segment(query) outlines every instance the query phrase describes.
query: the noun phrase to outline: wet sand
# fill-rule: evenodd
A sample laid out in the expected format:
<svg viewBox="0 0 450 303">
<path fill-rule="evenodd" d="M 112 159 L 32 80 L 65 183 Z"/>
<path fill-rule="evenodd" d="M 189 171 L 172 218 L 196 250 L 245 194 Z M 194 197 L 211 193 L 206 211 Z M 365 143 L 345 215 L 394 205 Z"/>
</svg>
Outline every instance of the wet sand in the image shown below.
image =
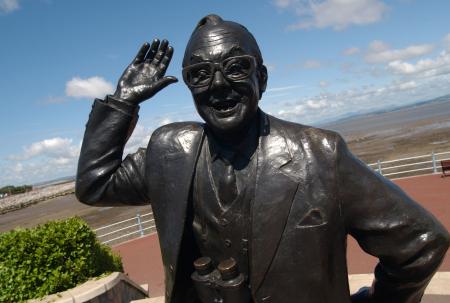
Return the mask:
<svg viewBox="0 0 450 303">
<path fill-rule="evenodd" d="M 384 161 L 427 154 L 431 154 L 432 151 L 437 152 L 443 152 L 450 151 L 450 100 L 444 102 L 432 103 L 380 114 L 367 115 L 327 124 L 323 127 L 337 131 L 344 137 L 351 151 L 366 163 L 372 163 L 378 160 Z"/>
<path fill-rule="evenodd" d="M 92 228 L 95 228 L 133 217 L 138 213 L 143 214 L 151 211 L 151 206 L 135 206 L 113 207 L 95 207 L 82 204 L 76 198 L 74 194 L 71 194 L 48 200 L 15 211 L 9 212 L 0 216 L 0 232 L 7 231 L 18 227 L 25 228 L 33 227 L 51 220 L 68 218 L 74 216 L 78 216 L 87 221 Z"/>
</svg>

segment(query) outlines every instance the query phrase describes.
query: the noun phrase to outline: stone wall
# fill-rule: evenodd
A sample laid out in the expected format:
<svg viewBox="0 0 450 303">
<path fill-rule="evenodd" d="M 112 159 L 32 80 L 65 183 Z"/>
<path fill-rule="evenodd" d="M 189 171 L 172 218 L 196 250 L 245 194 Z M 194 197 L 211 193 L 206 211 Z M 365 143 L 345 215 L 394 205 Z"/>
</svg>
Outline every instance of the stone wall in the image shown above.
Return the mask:
<svg viewBox="0 0 450 303">
<path fill-rule="evenodd" d="M 90 280 L 72 289 L 56 294 L 47 296 L 43 298 L 29 301 L 29 303 L 68 303 L 72 302 L 101 303 L 127 303 L 134 300 L 148 298 L 148 292 L 140 286 L 128 278 L 125 274 L 116 272 L 104 278 Z"/>
</svg>

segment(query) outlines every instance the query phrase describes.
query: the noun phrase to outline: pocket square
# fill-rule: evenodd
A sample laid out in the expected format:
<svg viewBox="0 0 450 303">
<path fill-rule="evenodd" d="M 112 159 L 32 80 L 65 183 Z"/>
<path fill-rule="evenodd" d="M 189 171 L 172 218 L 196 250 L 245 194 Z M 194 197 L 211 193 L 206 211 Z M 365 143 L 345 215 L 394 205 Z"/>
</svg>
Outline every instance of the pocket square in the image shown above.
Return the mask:
<svg viewBox="0 0 450 303">
<path fill-rule="evenodd" d="M 299 222 L 296 227 L 309 227 L 322 225 L 327 223 L 327 222 L 324 215 L 320 209 L 314 208 L 308 211 Z"/>
</svg>

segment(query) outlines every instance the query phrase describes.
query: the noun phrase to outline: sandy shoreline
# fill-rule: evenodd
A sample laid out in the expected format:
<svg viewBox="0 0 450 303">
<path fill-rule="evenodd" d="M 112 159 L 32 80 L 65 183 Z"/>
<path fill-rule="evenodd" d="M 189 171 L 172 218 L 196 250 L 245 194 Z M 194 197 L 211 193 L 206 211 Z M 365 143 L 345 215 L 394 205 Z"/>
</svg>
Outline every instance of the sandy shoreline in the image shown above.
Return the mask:
<svg viewBox="0 0 450 303">
<path fill-rule="evenodd" d="M 0 214 L 5 214 L 5 213 L 19 209 L 47 200 L 57 197 L 62 196 L 69 194 L 74 193 L 75 183 L 74 181 L 70 182 L 59 184 L 38 188 L 26 193 L 14 195 L 4 198 L 0 199 Z"/>
</svg>

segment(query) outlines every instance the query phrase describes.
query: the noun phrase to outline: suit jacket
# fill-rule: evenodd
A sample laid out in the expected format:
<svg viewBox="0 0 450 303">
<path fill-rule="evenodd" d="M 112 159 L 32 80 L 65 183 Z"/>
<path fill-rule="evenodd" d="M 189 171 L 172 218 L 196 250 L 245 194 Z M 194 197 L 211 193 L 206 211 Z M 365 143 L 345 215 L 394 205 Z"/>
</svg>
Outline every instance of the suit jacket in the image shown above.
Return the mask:
<svg viewBox="0 0 450 303">
<path fill-rule="evenodd" d="M 433 216 L 408 197 L 395 185 L 370 169 L 350 153 L 340 136 L 333 132 L 283 121 L 260 112 L 260 139 L 257 151 L 257 182 L 251 217 L 251 233 L 249 247 L 250 271 L 250 284 L 255 302 L 351 303 L 348 284 L 346 260 L 346 236 L 350 233 L 366 252 L 379 258 L 380 262 L 375 269 L 376 278 L 371 288 L 375 302 L 411 303 L 420 301 L 426 286 L 442 260 L 449 245 L 449 235 Z M 97 99 L 94 105 L 86 129 L 78 166 L 76 193 L 80 201 L 94 205 L 140 204 L 151 203 L 160 240 L 166 283 L 166 302 L 187 302 L 175 294 L 188 280 L 190 274 L 180 260 L 187 233 L 193 175 L 204 135 L 203 124 L 191 122 L 169 124 L 154 131 L 147 148 L 141 149 L 122 160 L 123 147 L 133 125 L 133 116 Z"/>
</svg>

